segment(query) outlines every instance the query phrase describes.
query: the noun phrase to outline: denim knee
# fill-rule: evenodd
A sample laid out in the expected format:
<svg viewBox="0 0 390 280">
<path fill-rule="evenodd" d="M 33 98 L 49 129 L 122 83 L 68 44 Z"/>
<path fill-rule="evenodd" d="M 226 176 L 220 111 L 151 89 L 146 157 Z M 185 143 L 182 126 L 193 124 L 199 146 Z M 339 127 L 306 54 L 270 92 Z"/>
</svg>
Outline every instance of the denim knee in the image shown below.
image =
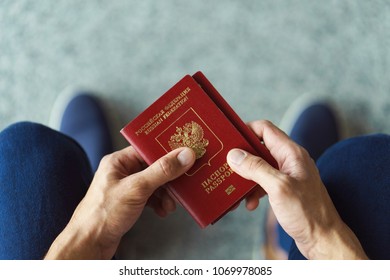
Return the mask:
<svg viewBox="0 0 390 280">
<path fill-rule="evenodd" d="M 65 135 L 41 124 L 26 121 L 16 123 L 9 126 L 0 133 L 0 153 L 3 159 L 7 154 L 11 163 L 18 155 L 22 161 L 17 163 L 21 164 L 19 170 L 23 167 L 28 167 L 33 162 L 28 162 L 29 159 L 40 160 L 40 164 L 44 164 L 45 168 L 56 167 L 62 167 L 65 165 L 71 166 L 73 161 L 76 166 L 89 171 L 90 165 L 82 148 L 76 141 Z"/>
<path fill-rule="evenodd" d="M 31 259 L 42 258 L 52 242 L 65 226 L 69 220 L 75 208 L 85 194 L 92 179 L 92 171 L 88 160 L 83 150 L 75 141 L 61 133 L 39 124 L 28 122 L 20 122 L 10 126 L 0 133 L 0 179 L 2 183 L 0 187 L 0 241 L 2 245 L 0 249 L 0 258 L 7 259 Z"/>
<path fill-rule="evenodd" d="M 357 236 L 369 258 L 376 259 L 390 259 L 390 224 L 389 220 L 390 214 L 390 136 L 383 134 L 374 134 L 365 136 L 355 137 L 339 142 L 327 150 L 320 158 L 317 163 L 321 177 L 335 206 L 344 222 L 348 225 Z M 302 258 L 294 243 L 290 252 L 290 258 L 295 259 Z"/>
</svg>

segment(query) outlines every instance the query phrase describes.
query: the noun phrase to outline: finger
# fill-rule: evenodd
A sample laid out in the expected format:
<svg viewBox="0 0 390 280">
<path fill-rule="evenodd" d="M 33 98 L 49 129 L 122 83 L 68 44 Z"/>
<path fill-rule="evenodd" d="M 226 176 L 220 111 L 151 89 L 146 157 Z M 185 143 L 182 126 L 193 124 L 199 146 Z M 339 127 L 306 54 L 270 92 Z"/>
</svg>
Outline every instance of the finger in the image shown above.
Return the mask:
<svg viewBox="0 0 390 280">
<path fill-rule="evenodd" d="M 228 163 L 234 172 L 245 178 L 257 182 L 268 194 L 272 190 L 271 186 L 275 185 L 275 180 L 279 179 L 281 173 L 268 164 L 265 160 L 240 149 L 234 149 L 228 152 L 227 159 Z"/>
<path fill-rule="evenodd" d="M 158 197 L 161 202 L 161 207 L 167 212 L 172 212 L 176 210 L 176 203 L 174 199 L 175 198 L 172 198 L 168 192 L 168 191 L 165 186 L 162 186 L 156 190 L 153 194 L 153 196 Z"/>
<path fill-rule="evenodd" d="M 271 122 L 267 120 L 259 120 L 257 121 L 250 122 L 249 121 L 248 126 L 258 137 L 262 139 L 269 150 L 277 148 L 279 148 L 281 144 L 287 142 L 285 141 L 290 141 L 290 139 L 287 134 L 286 134 Z"/>
<path fill-rule="evenodd" d="M 175 211 L 176 209 L 176 204 L 174 200 L 169 195 L 166 190 L 160 188 L 154 193 L 150 196 L 147 202 L 147 206 L 153 209 L 156 214 L 161 217 L 165 217 L 166 216 L 170 213 Z"/>
<path fill-rule="evenodd" d="M 161 195 L 161 204 L 164 210 L 169 213 L 174 212 L 176 209 L 176 203 L 174 199 L 168 194 L 166 190 L 164 190 Z"/>
<path fill-rule="evenodd" d="M 147 202 L 147 206 L 153 209 L 156 214 L 160 217 L 166 217 L 168 213 L 167 212 L 163 207 L 161 201 L 161 199 L 154 195 L 150 196 Z"/>
<path fill-rule="evenodd" d="M 178 177 L 183 174 L 192 166 L 195 161 L 195 154 L 193 150 L 189 148 L 180 148 L 173 151 L 162 157 L 155 162 L 147 168 L 140 172 L 134 174 L 130 177 L 128 179 L 138 183 L 145 193 L 150 196 L 157 188 L 166 183 Z"/>
<path fill-rule="evenodd" d="M 102 160 L 100 164 L 99 169 L 108 169 L 113 168 L 118 171 L 123 171 L 124 176 L 138 172 L 146 167 L 145 163 L 138 153 L 135 150 L 132 146 L 128 146 L 128 147 L 105 156 Z"/>
<path fill-rule="evenodd" d="M 260 187 L 258 186 L 254 188 L 254 189 L 246 198 L 246 206 L 247 210 L 252 211 L 256 209 L 259 205 L 259 200 L 265 195 L 265 191 Z"/>
<path fill-rule="evenodd" d="M 266 120 L 261 120 L 259 121 L 255 121 L 248 123 L 248 127 L 262 140 L 267 148 L 278 163 L 279 168 L 282 168 L 287 159 L 291 149 L 298 145 L 292 141 L 287 134 L 286 134 L 271 122 Z"/>
</svg>

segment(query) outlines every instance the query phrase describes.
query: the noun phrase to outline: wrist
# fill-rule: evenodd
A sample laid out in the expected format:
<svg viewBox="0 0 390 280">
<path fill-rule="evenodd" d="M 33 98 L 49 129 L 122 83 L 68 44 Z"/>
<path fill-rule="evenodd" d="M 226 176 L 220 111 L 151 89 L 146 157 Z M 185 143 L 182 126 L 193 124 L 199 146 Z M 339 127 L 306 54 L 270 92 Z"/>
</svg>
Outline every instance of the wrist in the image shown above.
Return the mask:
<svg viewBox="0 0 390 280">
<path fill-rule="evenodd" d="M 314 245 L 308 250 L 307 255 L 308 259 L 348 260 L 368 259 L 368 258 L 355 234 L 352 231 L 345 223 L 340 220 L 340 222 L 326 229 L 322 229 L 316 236 Z"/>
<path fill-rule="evenodd" d="M 102 213 L 96 209 L 90 212 L 87 218 L 81 219 L 79 214 L 77 214 L 79 209 L 76 209 L 75 213 L 66 227 L 58 236 L 54 241 L 44 259 L 111 259 L 118 244 L 109 244 L 103 239 L 104 221 L 99 213 Z"/>
<path fill-rule="evenodd" d="M 45 259 L 101 259 L 103 258 L 99 244 L 95 238 L 94 234 L 91 231 L 73 224 L 71 221 L 55 240 L 52 244 L 48 252 L 45 257 Z"/>
</svg>

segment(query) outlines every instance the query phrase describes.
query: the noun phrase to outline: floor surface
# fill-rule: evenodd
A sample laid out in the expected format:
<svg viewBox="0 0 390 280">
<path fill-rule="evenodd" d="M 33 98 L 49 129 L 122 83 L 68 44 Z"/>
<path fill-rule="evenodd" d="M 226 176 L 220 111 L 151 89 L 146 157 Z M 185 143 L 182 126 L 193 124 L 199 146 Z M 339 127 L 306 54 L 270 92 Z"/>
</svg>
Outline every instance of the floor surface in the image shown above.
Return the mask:
<svg viewBox="0 0 390 280">
<path fill-rule="evenodd" d="M 68 87 L 89 89 L 97 94 L 117 121 L 118 130 L 185 75 L 202 70 L 231 105 L 245 121 L 266 118 L 278 124 L 290 104 L 303 94 L 327 96 L 338 106 L 353 133 L 390 132 L 389 116 L 390 112 L 390 3 L 384 0 L 362 1 L 283 1 L 209 1 L 205 0 L 189 1 L 133 1 L 85 1 L 73 0 L 43 1 L 0 0 L 0 130 L 15 121 L 28 120 L 47 124 L 53 104 L 61 91 Z M 136 226 L 126 237 L 118 257 L 144 259 L 240 259 L 263 258 L 260 249 L 264 208 L 249 214 L 241 207 L 210 228 L 201 231 L 184 211 L 179 211 L 163 222 L 147 211 Z M 122 140 L 117 147 L 125 145 Z"/>
</svg>

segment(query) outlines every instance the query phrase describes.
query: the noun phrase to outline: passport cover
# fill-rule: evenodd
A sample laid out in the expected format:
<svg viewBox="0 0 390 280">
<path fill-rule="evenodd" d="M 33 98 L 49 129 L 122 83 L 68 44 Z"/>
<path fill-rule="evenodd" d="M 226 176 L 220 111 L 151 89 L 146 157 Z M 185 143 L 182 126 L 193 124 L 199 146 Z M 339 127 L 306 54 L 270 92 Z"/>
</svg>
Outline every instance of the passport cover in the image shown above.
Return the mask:
<svg viewBox="0 0 390 280">
<path fill-rule="evenodd" d="M 122 134 L 149 165 L 164 155 L 179 147 L 187 146 L 194 150 L 197 158 L 194 165 L 183 175 L 168 184 L 168 190 L 191 215 L 202 229 L 217 221 L 248 194 L 256 185 L 254 181 L 247 180 L 234 173 L 227 163 L 226 157 L 228 152 L 233 148 L 239 148 L 260 156 L 277 169 L 277 164 L 266 148 L 257 137 L 244 123 L 203 74 L 202 72 L 198 72 L 192 76 L 187 75 L 183 78 L 144 111 L 121 130 Z"/>
</svg>

